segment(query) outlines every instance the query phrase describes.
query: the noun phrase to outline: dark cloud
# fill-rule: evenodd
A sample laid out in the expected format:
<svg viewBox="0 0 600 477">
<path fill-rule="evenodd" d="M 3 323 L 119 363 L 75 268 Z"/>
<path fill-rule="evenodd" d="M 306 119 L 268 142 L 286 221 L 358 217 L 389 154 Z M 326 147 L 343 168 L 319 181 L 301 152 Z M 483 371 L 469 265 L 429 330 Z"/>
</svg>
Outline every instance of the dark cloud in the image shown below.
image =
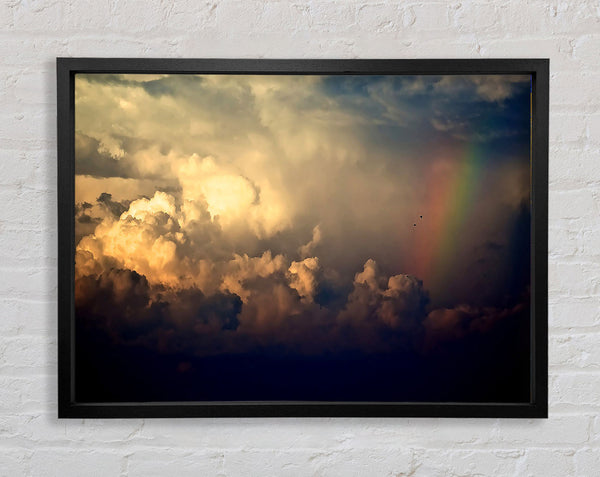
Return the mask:
<svg viewBox="0 0 600 477">
<path fill-rule="evenodd" d="M 76 297 L 76 312 L 80 325 L 88 327 L 92 326 L 112 337 L 115 343 L 134 345 L 140 345 L 167 353 L 185 350 L 192 351 L 199 342 L 204 343 L 209 337 L 215 341 L 201 352 L 215 352 L 223 343 L 224 333 L 235 331 L 239 325 L 238 317 L 242 306 L 241 299 L 236 295 L 228 293 L 217 293 L 211 296 L 205 296 L 199 289 L 167 290 L 161 287 L 152 287 L 145 277 L 133 271 L 124 269 L 112 269 L 97 275 L 78 276 L 75 283 Z"/>
<path fill-rule="evenodd" d="M 85 77 L 85 81 L 102 85 L 135 86 L 139 84 L 136 80 L 128 79 L 126 75 L 116 74 L 108 74 L 96 73 L 94 74 L 76 75 L 79 77 Z"/>
<path fill-rule="evenodd" d="M 75 242 L 77 245 L 82 238 L 93 233 L 97 225 L 102 222 L 102 217 L 95 215 L 95 211 L 93 209 L 93 205 L 87 202 L 80 203 L 76 203 L 75 208 L 75 219 L 76 223 L 75 232 Z"/>
<path fill-rule="evenodd" d="M 360 133 L 363 141 L 373 142 L 375 147 L 391 147 L 418 151 L 423 144 L 428 144 L 436 136 L 461 142 L 496 143 L 502 150 L 508 146 L 502 142 L 511 137 L 512 142 L 523 142 L 529 139 L 528 115 L 530 86 L 530 76 L 484 75 L 456 75 L 436 76 L 423 76 L 369 76 L 327 77 L 323 83 L 323 90 L 336 101 L 339 108 L 347 109 L 358 116 L 370 118 Z"/>
<path fill-rule="evenodd" d="M 76 131 L 75 138 L 75 151 L 76 159 L 75 166 L 76 174 L 98 177 L 114 177 L 129 178 L 136 177 L 138 174 L 134 167 L 125 161 L 112 157 L 108 151 L 102 149 L 100 141 L 94 138 Z"/>
<path fill-rule="evenodd" d="M 147 279 L 132 270 L 112 269 L 97 276 L 84 276 L 75 280 L 75 302 L 76 312 L 82 325 L 95 326 L 107 333 L 117 342 L 135 342 L 145 335 L 152 332 L 163 323 L 164 303 L 151 302 L 150 295 L 150 288 Z"/>
<path fill-rule="evenodd" d="M 136 84 L 135 86 L 139 86 L 152 96 L 160 97 L 161 96 L 176 96 L 184 94 L 189 94 L 189 90 L 200 89 L 204 83 L 203 78 L 196 75 L 172 75 L 161 78 L 144 81 Z"/>
<path fill-rule="evenodd" d="M 128 200 L 119 202 L 112 200 L 112 194 L 104 192 L 97 198 L 97 202 L 101 204 L 106 207 L 109 212 L 115 217 L 119 217 L 128 209 L 131 202 Z"/>
<path fill-rule="evenodd" d="M 225 330 L 236 330 L 239 325 L 238 317 L 242 308 L 242 302 L 239 296 L 229 293 L 218 293 L 207 297 L 199 289 L 184 289 L 173 294 L 171 293 L 165 297 L 171 303 L 169 312 L 174 322 L 200 333 L 209 331 L 216 333 Z"/>
<path fill-rule="evenodd" d="M 289 282 L 289 278 L 283 271 L 263 276 L 256 275 L 244 280 L 242 284 L 251 292 L 244 301 L 235 293 L 219 292 L 208 296 L 196 288 L 173 289 L 158 285 L 152 286 L 145 277 L 131 270 L 119 269 L 78 277 L 76 281 L 77 315 L 81 320 L 101 323 L 108 333 L 117 339 L 158 348 L 165 351 L 191 347 L 200 340 L 206 346 L 197 348 L 198 353 L 210 353 L 222 349 L 242 351 L 271 342 L 312 353 L 326 349 L 378 349 L 389 344 L 391 336 L 419 334 L 428 299 L 420 281 L 408 276 L 395 276 L 388 278 L 377 274 L 376 263 L 368 260 L 363 271 L 356 275 L 353 291 L 344 299 L 345 305 L 324 306 L 307 298 L 313 293 Z M 402 344 L 398 339 L 392 339 L 396 345 Z M 403 346 L 409 345 L 405 338 Z M 264 338 L 253 341 L 258 336 Z"/>
<path fill-rule="evenodd" d="M 511 317 L 519 316 L 528 307 L 522 302 L 510 308 L 475 307 L 467 305 L 461 305 L 451 309 L 443 308 L 432 310 L 424 320 L 423 325 L 426 331 L 425 350 L 428 351 L 445 341 L 455 341 L 474 334 L 480 335 L 490 331 L 498 323 Z"/>
<path fill-rule="evenodd" d="M 236 293 L 220 292 L 207 296 L 197 289 L 175 290 L 149 284 L 145 277 L 131 270 L 115 269 L 100 274 L 80 277 L 76 279 L 76 314 L 78 322 L 87 327 L 92 326 L 111 337 L 116 343 L 141 346 L 166 354 L 184 351 L 196 355 L 257 352 L 266 347 L 278 346 L 291 352 L 313 355 L 329 352 L 358 351 L 369 353 L 404 350 L 413 353 L 430 353 L 445 342 L 460 340 L 475 334 L 487 334 L 499 323 L 522 312 L 526 307 L 526 300 L 508 308 L 475 307 L 465 304 L 452 308 L 439 308 L 428 311 L 428 297 L 419 280 L 408 276 L 385 277 L 377 274 L 376 264 L 368 261 L 363 271 L 356 276 L 354 287 L 341 310 L 303 301 L 296 291 L 288 287 L 283 275 L 254 279 L 247 284 L 252 291 L 245 303 Z"/>
<path fill-rule="evenodd" d="M 166 143 L 160 141 L 156 144 L 146 139 L 137 138 L 111 132 L 110 140 L 118 149 L 118 154 L 113 155 L 101 140 L 76 130 L 75 139 L 75 162 L 76 174 L 87 175 L 98 178 L 108 178 L 115 177 L 127 179 L 141 179 L 145 178 L 152 179 L 163 179 L 162 175 L 158 171 L 144 170 L 140 171 L 134 154 L 148 150 L 153 151 L 155 147 L 163 156 L 169 153 L 171 146 Z"/>
<path fill-rule="evenodd" d="M 77 221 L 81 224 L 84 224 L 99 223 L 99 220 L 96 220 L 91 217 L 91 216 L 84 214 L 82 214 L 77 217 Z"/>
</svg>

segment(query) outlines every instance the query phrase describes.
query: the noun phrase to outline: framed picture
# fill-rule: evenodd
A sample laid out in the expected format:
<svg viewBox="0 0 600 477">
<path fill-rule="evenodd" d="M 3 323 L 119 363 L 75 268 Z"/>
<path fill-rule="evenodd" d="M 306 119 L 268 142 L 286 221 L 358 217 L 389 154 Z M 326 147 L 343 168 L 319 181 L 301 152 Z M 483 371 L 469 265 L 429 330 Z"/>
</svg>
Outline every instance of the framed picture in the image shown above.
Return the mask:
<svg viewBox="0 0 600 477">
<path fill-rule="evenodd" d="M 59 417 L 381 416 L 502 417 L 547 417 L 547 227 L 549 62 L 544 59 L 430 60 L 279 60 L 58 58 L 57 63 L 58 95 L 59 311 Z"/>
</svg>

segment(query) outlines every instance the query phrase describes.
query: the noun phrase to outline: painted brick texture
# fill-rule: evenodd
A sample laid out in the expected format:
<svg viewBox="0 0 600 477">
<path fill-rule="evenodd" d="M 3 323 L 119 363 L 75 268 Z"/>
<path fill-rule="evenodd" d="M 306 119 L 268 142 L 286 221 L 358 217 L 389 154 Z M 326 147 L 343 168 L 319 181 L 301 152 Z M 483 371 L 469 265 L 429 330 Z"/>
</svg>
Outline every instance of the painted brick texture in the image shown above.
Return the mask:
<svg viewBox="0 0 600 477">
<path fill-rule="evenodd" d="M 591 0 L 473 1 L 300 0 L 62 1 L 4 0 L 0 6 L 0 347 L 0 476 L 149 476 L 153 475 L 360 476 L 533 476 L 600 475 L 600 137 L 600 2 Z M 221 57 L 274 58 L 430 58 L 547 57 L 551 58 L 549 318 L 550 322 L 550 416 L 549 420 L 327 419 L 115 420 L 56 420 L 56 105 L 55 60 L 56 56 Z"/>
</svg>

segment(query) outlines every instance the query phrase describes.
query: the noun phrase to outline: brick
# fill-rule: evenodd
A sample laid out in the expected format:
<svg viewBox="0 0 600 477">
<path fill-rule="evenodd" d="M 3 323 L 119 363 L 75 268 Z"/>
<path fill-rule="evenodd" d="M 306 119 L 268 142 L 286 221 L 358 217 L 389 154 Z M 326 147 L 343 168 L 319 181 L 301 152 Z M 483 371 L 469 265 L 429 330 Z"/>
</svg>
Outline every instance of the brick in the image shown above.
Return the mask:
<svg viewBox="0 0 600 477">
<path fill-rule="evenodd" d="M 554 227 L 549 230 L 548 242 L 549 255 L 559 258 L 581 254 L 584 252 L 586 242 L 585 237 L 586 231 L 571 229 L 560 227 Z"/>
<path fill-rule="evenodd" d="M 2 220 L 3 226 L 24 226 L 27 228 L 32 225 L 42 228 L 47 228 L 51 223 L 55 223 L 56 211 L 55 213 L 57 199 L 55 190 L 39 190 L 26 187 L 17 188 L 13 187 L 7 189 L 0 189 L 0 199 L 4 205 Z"/>
<path fill-rule="evenodd" d="M 373 32 L 385 32 L 397 30 L 402 24 L 403 13 L 399 6 L 395 4 L 364 4 L 359 7 L 357 11 L 357 23 L 362 30 Z"/>
<path fill-rule="evenodd" d="M 42 375 L 55 371 L 57 360 L 57 351 L 56 338 L 52 336 L 17 336 L 4 338 L 0 342 L 0 375 L 21 375 L 25 373 Z"/>
<path fill-rule="evenodd" d="M 356 19 L 356 11 L 354 5 L 348 2 L 316 2 L 310 5 L 311 24 L 317 27 L 317 31 L 333 31 L 340 32 L 345 31 L 355 25 Z"/>
<path fill-rule="evenodd" d="M 574 475 L 575 464 L 574 464 L 573 451 L 567 450 L 537 449 L 530 449 L 526 454 L 522 467 L 519 470 L 519 475 L 529 475 L 533 476 L 544 475 Z"/>
<path fill-rule="evenodd" d="M 200 27 L 204 28 L 215 25 L 217 8 L 219 7 L 219 2 L 215 1 L 200 1 L 191 3 L 177 3 L 172 5 L 167 11 L 165 26 L 170 30 L 181 31 L 185 31 L 189 30 L 190 19 L 193 18 L 195 23 Z"/>
<path fill-rule="evenodd" d="M 598 202 L 595 196 L 593 189 L 587 188 L 583 188 L 578 190 L 569 191 L 551 192 L 549 195 L 549 216 L 550 220 L 559 219 L 573 219 L 585 217 L 594 217 L 598 212 Z"/>
<path fill-rule="evenodd" d="M 550 303 L 548 309 L 550 327 L 572 328 L 583 327 L 596 326 L 600 324 L 600 304 L 597 298 L 583 297 L 585 298 L 565 298 L 558 301 Z"/>
<path fill-rule="evenodd" d="M 14 22 L 14 4 L 7 2 L 3 2 L 0 6 L 0 24 L 7 30 L 13 28 Z"/>
<path fill-rule="evenodd" d="M 446 38 L 434 38 L 428 39 L 427 43 L 429 46 L 426 51 L 421 51 L 420 39 L 407 35 L 402 38 L 402 43 L 399 44 L 399 51 L 402 52 L 399 56 L 406 57 L 435 58 L 446 57 L 454 57 L 475 58 L 480 57 L 480 45 L 475 38 L 461 37 L 457 39 L 449 40 Z M 424 35 L 431 34 L 425 30 Z"/>
<path fill-rule="evenodd" d="M 55 230 L 40 230 L 36 229 L 30 230 L 25 229 L 9 228 L 7 226 L 3 232 L 4 247 L 0 251 L 0 259 L 5 266 L 12 266 L 17 265 L 15 268 L 22 268 L 17 266 L 19 265 L 33 265 L 36 261 L 38 265 L 42 259 L 48 261 L 56 259 L 57 241 L 57 234 Z"/>
<path fill-rule="evenodd" d="M 19 35 L 12 34 L 3 36 L 0 43 L 0 53 L 4 67 L 17 66 L 21 69 L 30 64 L 37 68 L 43 63 L 51 68 L 53 65 L 57 56 L 64 56 L 66 53 L 65 47 L 68 41 L 68 37 L 56 38 L 40 35 Z"/>
<path fill-rule="evenodd" d="M 44 111 L 31 106 L 21 105 L 15 112 L 0 112 L 0 140 L 5 141 L 5 144 L 16 146 L 19 141 L 26 141 L 33 137 L 38 138 L 43 137 L 50 131 L 54 135 L 56 121 Z M 47 113 L 54 112 L 49 107 Z M 48 131 L 49 122 L 52 130 Z"/>
<path fill-rule="evenodd" d="M 14 413 L 2 413 L 0 416 L 0 441 L 4 447 L 16 447 L 29 448 L 33 449 L 37 446 L 51 442 L 58 446 L 64 445 L 68 443 L 62 437 L 63 427 L 60 423 L 56 425 L 48 425 L 49 421 L 55 419 L 56 413 L 51 416 L 43 411 L 34 411 L 18 411 Z"/>
<path fill-rule="evenodd" d="M 576 471 L 576 475 L 587 476 L 587 475 L 591 476 L 596 474 L 600 468 L 600 449 L 596 448 L 584 448 L 576 452 L 574 458 L 575 467 Z"/>
<path fill-rule="evenodd" d="M 558 262 L 550 261 L 548 268 L 548 282 L 549 292 L 581 298 L 591 295 L 597 295 L 600 290 L 600 263 L 588 262 Z M 573 318 L 577 320 L 578 316 Z"/>
<path fill-rule="evenodd" d="M 74 57 L 83 56 L 93 56 L 93 51 L 102 51 L 113 48 L 118 50 L 123 57 L 147 57 L 174 56 L 174 49 L 177 44 L 178 39 L 151 38 L 147 40 L 143 40 L 139 38 L 110 38 L 99 36 L 101 37 L 76 37 L 69 39 L 65 46 L 65 55 Z"/>
<path fill-rule="evenodd" d="M 56 319 L 55 315 L 57 308 L 57 304 L 55 300 L 33 300 L 29 298 L 2 298 L 2 307 L 3 315 L 0 321 L 0 334 L 5 337 L 21 334 L 36 335 L 48 335 L 54 333 L 56 326 Z"/>
<path fill-rule="evenodd" d="M 490 35 L 497 34 L 503 27 L 498 21 L 498 13 L 499 7 L 493 3 L 486 3 L 466 2 L 463 4 L 458 4 L 452 15 L 453 21 L 459 32 L 466 33 L 470 33 L 476 30 L 484 30 Z"/>
<path fill-rule="evenodd" d="M 66 12 L 65 2 L 49 0 L 42 0 L 35 2 L 18 2 L 13 8 L 13 18 L 15 30 L 38 31 L 50 31 L 59 29 Z"/>
<path fill-rule="evenodd" d="M 354 476 L 367 475 L 399 475 L 410 473 L 413 467 L 412 460 L 412 452 L 408 450 L 404 451 L 397 448 L 383 449 L 364 449 L 329 450 L 311 449 L 297 449 L 282 453 L 276 453 L 246 449 L 234 450 L 224 453 L 224 471 L 226 475 L 238 475 L 243 474 L 249 463 L 253 466 L 262 466 L 262 470 L 265 475 L 314 475 L 325 476 L 348 475 Z"/>
<path fill-rule="evenodd" d="M 586 135 L 590 144 L 596 145 L 600 144 L 600 114 L 590 114 L 586 115 L 587 123 L 587 128 Z"/>
<path fill-rule="evenodd" d="M 572 334 L 551 336 L 549 345 L 549 364 L 552 366 L 569 367 L 592 370 L 596 369 L 600 369 L 600 349 L 597 345 L 600 341 L 600 335 L 597 333 L 583 333 L 581 334 Z"/>
<path fill-rule="evenodd" d="M 549 157 L 550 183 L 556 189 L 565 185 L 571 188 L 581 188 L 583 184 L 589 183 L 593 181 L 597 181 L 600 176 L 600 163 L 597 159 L 599 151 L 583 144 L 574 146 L 570 144 L 569 147 L 562 145 L 551 149 Z"/>
<path fill-rule="evenodd" d="M 49 396 L 46 387 L 47 383 L 45 378 L 38 376 L 25 377 L 5 376 L 0 373 L 0 408 L 4 414 L 25 413 L 31 413 L 40 412 L 50 407 L 55 407 L 57 404 L 57 399 Z"/>
<path fill-rule="evenodd" d="M 501 10 L 502 20 L 509 32 L 516 34 L 552 37 L 561 34 L 571 33 L 578 34 L 597 31 L 597 15 L 591 2 L 579 2 L 571 3 L 558 0 L 545 2 L 537 1 L 521 3 L 515 2 L 508 2 Z M 537 21 L 531 21 L 527 24 L 527 19 L 534 19 Z"/>
<path fill-rule="evenodd" d="M 455 450 L 439 451 L 421 449 L 416 452 L 416 471 L 414 475 L 457 475 L 466 476 L 477 475 L 512 476 L 517 475 L 517 468 L 526 451 L 522 450 Z"/>
<path fill-rule="evenodd" d="M 98 420 L 94 419 L 90 420 L 65 420 L 63 438 L 73 445 L 88 445 L 91 443 L 96 443 L 100 445 L 120 445 L 149 444 L 147 439 L 140 438 L 140 433 L 144 426 L 144 421 L 139 419 L 117 420 Z"/>
<path fill-rule="evenodd" d="M 571 409 L 578 405 L 583 405 L 596 408 L 600 405 L 600 393 L 597 392 L 600 388 L 600 373 L 562 373 L 551 376 L 549 389 L 552 403 L 562 405 L 566 408 Z"/>
<path fill-rule="evenodd" d="M 563 143 L 570 142 L 582 141 L 586 136 L 587 118 L 580 114 L 554 114 L 550 122 L 549 129 L 549 133 L 550 141 Z"/>
<path fill-rule="evenodd" d="M 30 461 L 33 451 L 28 449 L 2 449 L 0 452 L 0 477 L 22 477 L 31 476 Z"/>
<path fill-rule="evenodd" d="M 216 18 L 216 23 L 210 22 L 206 25 L 221 27 L 221 31 L 226 28 L 233 34 L 246 31 L 249 26 L 251 30 L 261 32 L 260 37 L 264 34 L 281 33 L 284 29 L 290 33 L 297 31 L 308 31 L 313 21 L 311 5 L 305 5 L 291 4 L 287 2 L 221 2 L 214 10 Z"/>
<path fill-rule="evenodd" d="M 161 28 L 162 22 L 166 19 L 167 5 L 160 2 L 150 2 L 142 4 L 135 2 L 120 1 L 118 0 L 111 5 L 110 26 L 111 30 L 119 32 L 145 32 Z"/>
<path fill-rule="evenodd" d="M 127 468 L 129 477 L 143 477 L 151 475 L 176 475 L 179 477 L 193 477 L 201 475 L 222 475 L 221 471 L 223 467 L 223 463 L 224 457 L 222 452 L 194 450 L 177 450 L 166 448 L 160 448 L 156 449 L 145 449 L 136 451 L 130 454 L 127 459 Z"/>
<path fill-rule="evenodd" d="M 27 187 L 33 189 L 48 189 L 52 190 L 56 189 L 56 171 L 55 162 L 56 152 L 43 150 L 27 151 L 20 149 L 0 149 L 0 185 L 23 187 Z"/>
<path fill-rule="evenodd" d="M 600 418 L 596 415 L 597 413 L 594 414 L 592 425 L 591 428 L 591 434 L 590 445 L 597 445 L 600 441 Z"/>
<path fill-rule="evenodd" d="M 594 228 L 590 230 L 584 230 L 582 234 L 582 253 L 588 257 L 596 256 L 600 255 L 600 228 Z"/>
<path fill-rule="evenodd" d="M 558 416 L 552 415 L 548 420 L 540 421 L 501 420 L 495 430 L 492 441 L 495 445 L 506 446 L 516 446 L 520 448 L 532 446 L 554 445 L 558 446 L 577 445 L 586 442 L 589 438 L 589 428 L 590 418 L 586 416 Z"/>
<path fill-rule="evenodd" d="M 596 85 L 600 83 L 600 71 L 583 72 L 565 71 L 559 71 L 561 72 L 551 73 L 551 81 L 550 100 L 551 104 L 592 105 L 596 107 L 600 102 Z"/>
<path fill-rule="evenodd" d="M 581 68 L 597 68 L 598 66 L 597 62 L 598 58 L 597 54 L 600 43 L 600 35 L 596 34 L 594 35 L 583 35 L 573 40 L 573 56 L 580 64 Z"/>
<path fill-rule="evenodd" d="M 573 58 L 573 48 L 570 36 L 560 36 L 544 37 L 543 35 L 533 36 L 529 34 L 523 35 L 516 27 L 518 23 L 522 21 L 526 23 L 528 28 L 536 27 L 521 13 L 515 13 L 512 17 L 507 16 L 505 24 L 496 23 L 496 30 L 502 28 L 500 37 L 496 38 L 481 37 L 481 53 L 487 57 L 520 58 L 526 57 L 549 58 L 551 71 L 567 71 L 577 66 L 577 62 Z M 518 8 L 527 8 L 527 3 L 521 3 Z M 504 11 L 504 7 L 499 5 L 500 12 Z M 552 83 L 551 90 L 554 87 Z"/>
<path fill-rule="evenodd" d="M 26 269 L 8 268 L 0 269 L 0 297 L 5 298 L 12 298 L 38 300 L 47 299 L 54 296 L 57 284 L 56 269 L 54 268 L 44 269 L 37 267 Z"/>
<path fill-rule="evenodd" d="M 82 0 L 78 1 L 66 2 L 68 4 L 65 7 L 66 13 L 62 19 L 63 25 L 66 29 L 72 30 L 103 31 L 110 27 L 114 13 L 112 10 L 110 0 Z"/>
<path fill-rule="evenodd" d="M 16 76 L 13 91 L 16 100 L 23 104 L 46 105 L 50 105 L 53 111 L 56 103 L 56 73 L 53 64 L 51 68 L 36 70 L 31 70 L 27 69 Z"/>
<path fill-rule="evenodd" d="M 437 30 L 447 30 L 452 28 L 450 17 L 451 8 L 447 3 L 443 2 L 436 3 L 430 2 L 432 3 L 422 3 L 411 5 L 410 10 L 415 18 L 415 20 L 412 26 L 418 31 Z"/>
<path fill-rule="evenodd" d="M 36 450 L 31 458 L 31 463 L 32 475 L 42 475 L 46 477 L 78 477 L 83 475 L 91 477 L 103 477 L 109 475 L 121 475 L 121 471 L 123 463 L 123 458 L 118 452 L 112 452 L 100 451 L 93 449 L 71 449 L 67 447 L 63 449 Z"/>
</svg>

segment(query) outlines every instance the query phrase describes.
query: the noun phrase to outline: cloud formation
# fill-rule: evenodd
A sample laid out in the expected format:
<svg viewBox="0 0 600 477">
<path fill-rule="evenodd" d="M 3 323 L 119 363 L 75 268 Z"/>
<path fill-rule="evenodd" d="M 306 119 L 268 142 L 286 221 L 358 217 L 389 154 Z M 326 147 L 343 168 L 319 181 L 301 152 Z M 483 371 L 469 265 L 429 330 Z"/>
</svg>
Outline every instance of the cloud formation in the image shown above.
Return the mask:
<svg viewBox="0 0 600 477">
<path fill-rule="evenodd" d="M 115 339 L 169 352 L 184 349 L 193 353 L 239 352 L 259 346 L 280 346 L 308 353 L 345 349 L 380 351 L 397 347 L 420 349 L 475 332 L 488 332 L 523 301 L 523 290 L 504 290 L 504 278 L 514 272 L 515 258 L 527 253 L 513 233 L 529 203 L 528 120 L 529 77 L 382 77 L 130 75 L 76 75 L 76 302 L 78 315 L 93 321 Z M 443 229 L 437 194 L 460 182 L 470 142 L 480 144 L 480 176 L 470 178 L 477 186 L 470 197 L 472 208 L 464 218 L 454 217 L 456 210 L 448 210 L 447 217 L 462 226 Z M 451 240 L 453 261 L 437 267 L 420 267 L 420 253 L 446 232 Z M 480 284 L 491 263 L 496 275 L 485 277 L 485 291 Z"/>
</svg>

